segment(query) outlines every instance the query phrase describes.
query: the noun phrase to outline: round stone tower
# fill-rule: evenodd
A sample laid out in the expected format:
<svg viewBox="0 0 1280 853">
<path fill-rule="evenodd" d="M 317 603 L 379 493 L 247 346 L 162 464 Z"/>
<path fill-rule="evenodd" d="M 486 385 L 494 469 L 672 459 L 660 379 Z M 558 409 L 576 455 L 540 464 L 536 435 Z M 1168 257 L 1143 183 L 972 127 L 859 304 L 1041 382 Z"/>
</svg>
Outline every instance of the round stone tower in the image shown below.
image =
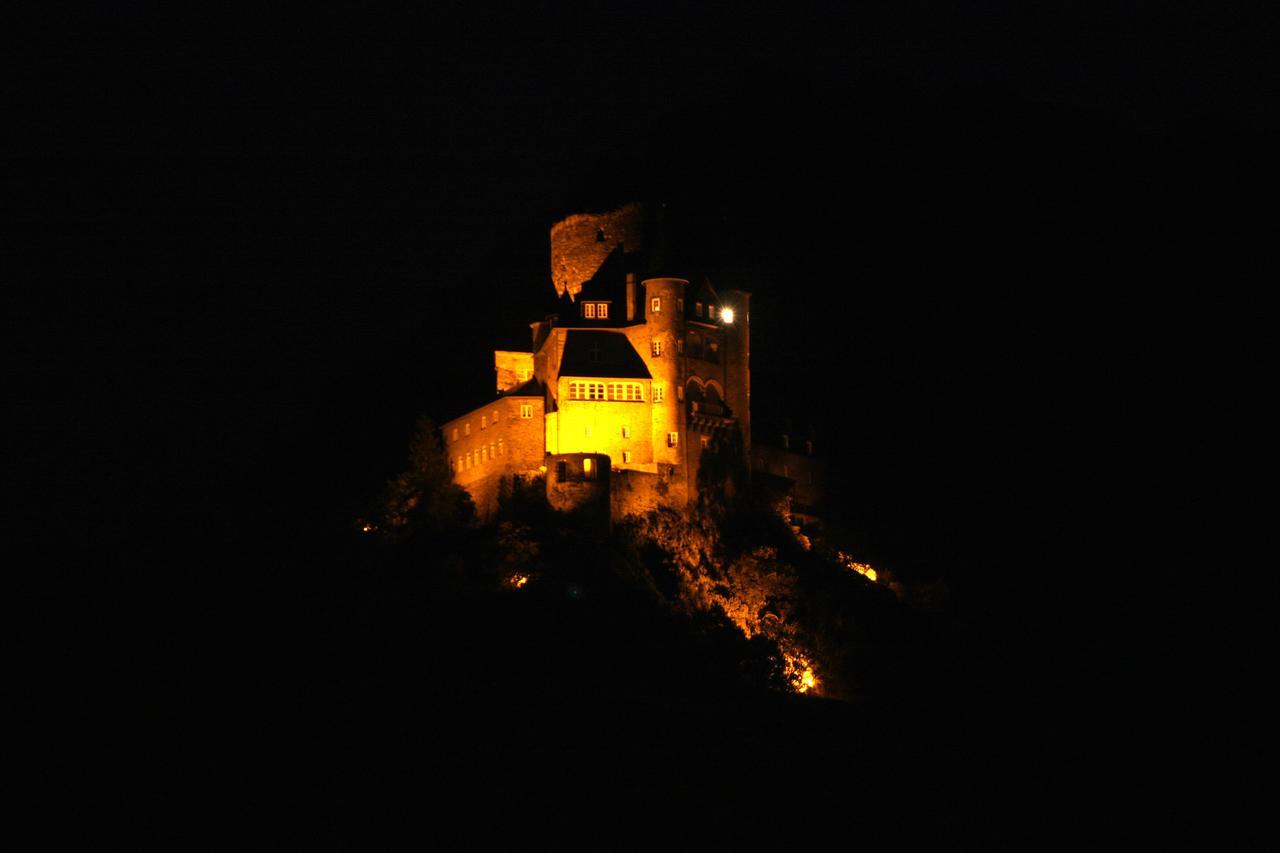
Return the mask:
<svg viewBox="0 0 1280 853">
<path fill-rule="evenodd" d="M 636 341 L 651 374 L 654 385 L 662 388 L 664 400 L 653 404 L 653 436 L 654 460 L 660 465 L 681 466 L 683 480 L 683 464 L 686 460 L 687 441 L 684 405 L 680 395 L 686 379 L 679 343 L 683 340 L 685 323 L 683 301 L 688 280 L 674 278 L 652 278 L 642 282 L 645 341 Z"/>
<path fill-rule="evenodd" d="M 576 214 L 554 224 L 550 231 L 551 251 L 551 276 L 558 297 L 567 291 L 575 298 L 585 282 L 592 278 L 610 254 L 621 245 L 623 253 L 634 253 L 644 249 L 644 207 L 638 203 L 631 203 L 608 212 Z"/>
</svg>

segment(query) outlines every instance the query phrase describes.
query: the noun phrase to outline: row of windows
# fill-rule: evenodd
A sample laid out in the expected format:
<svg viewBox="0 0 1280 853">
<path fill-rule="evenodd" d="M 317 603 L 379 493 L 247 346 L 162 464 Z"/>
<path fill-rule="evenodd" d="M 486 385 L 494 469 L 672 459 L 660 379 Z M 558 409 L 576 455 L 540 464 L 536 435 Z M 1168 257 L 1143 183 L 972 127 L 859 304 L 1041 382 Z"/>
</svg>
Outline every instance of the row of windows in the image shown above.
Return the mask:
<svg viewBox="0 0 1280 853">
<path fill-rule="evenodd" d="M 520 409 L 520 417 L 523 419 L 532 419 L 533 404 L 521 404 Z M 480 429 L 484 430 L 488 428 L 490 422 L 488 415 L 482 415 L 480 419 Z M 471 436 L 471 421 L 463 423 L 462 434 L 465 436 Z M 492 423 L 496 426 L 500 418 L 500 410 L 495 409 L 492 413 Z M 459 437 L 459 430 L 456 426 L 451 429 L 451 441 L 457 441 Z"/>
<path fill-rule="evenodd" d="M 605 302 L 584 302 L 582 305 L 582 317 L 590 319 L 608 319 L 609 313 L 609 303 Z"/>
<path fill-rule="evenodd" d="M 469 469 L 476 465 L 496 459 L 501 455 L 505 454 L 503 439 L 499 440 L 486 446 L 482 445 L 478 451 L 471 451 L 457 456 L 455 460 L 450 461 L 455 472 Z"/>
<path fill-rule="evenodd" d="M 569 384 L 569 400 L 601 400 L 643 402 L 645 397 L 642 383 L 622 382 L 609 383 L 572 381 Z"/>
</svg>

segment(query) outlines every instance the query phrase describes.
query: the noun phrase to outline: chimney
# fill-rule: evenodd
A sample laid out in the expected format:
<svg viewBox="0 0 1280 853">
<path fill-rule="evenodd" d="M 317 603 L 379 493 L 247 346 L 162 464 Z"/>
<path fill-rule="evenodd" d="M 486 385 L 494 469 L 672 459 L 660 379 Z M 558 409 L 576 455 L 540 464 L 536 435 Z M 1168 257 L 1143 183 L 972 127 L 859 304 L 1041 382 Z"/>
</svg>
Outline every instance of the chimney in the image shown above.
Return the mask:
<svg viewBox="0 0 1280 853">
<path fill-rule="evenodd" d="M 629 322 L 634 321 L 635 313 L 635 304 L 636 274 L 633 272 L 628 272 L 626 276 L 626 292 L 625 296 L 626 310 L 626 320 Z"/>
</svg>

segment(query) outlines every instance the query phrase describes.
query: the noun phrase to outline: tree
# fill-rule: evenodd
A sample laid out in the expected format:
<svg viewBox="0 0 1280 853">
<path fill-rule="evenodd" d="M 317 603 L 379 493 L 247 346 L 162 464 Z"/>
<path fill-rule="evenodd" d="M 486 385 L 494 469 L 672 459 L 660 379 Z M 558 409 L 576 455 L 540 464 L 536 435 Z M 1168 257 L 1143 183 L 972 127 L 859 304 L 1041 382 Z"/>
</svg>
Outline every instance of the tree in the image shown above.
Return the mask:
<svg viewBox="0 0 1280 853">
<path fill-rule="evenodd" d="M 379 529 L 385 538 L 393 542 L 399 542 L 423 534 L 435 536 L 468 528 L 475 520 L 475 508 L 469 494 L 455 482 L 436 427 L 431 418 L 421 417 L 417 421 L 410 445 L 407 470 L 386 484 L 380 508 L 381 522 Z"/>
</svg>

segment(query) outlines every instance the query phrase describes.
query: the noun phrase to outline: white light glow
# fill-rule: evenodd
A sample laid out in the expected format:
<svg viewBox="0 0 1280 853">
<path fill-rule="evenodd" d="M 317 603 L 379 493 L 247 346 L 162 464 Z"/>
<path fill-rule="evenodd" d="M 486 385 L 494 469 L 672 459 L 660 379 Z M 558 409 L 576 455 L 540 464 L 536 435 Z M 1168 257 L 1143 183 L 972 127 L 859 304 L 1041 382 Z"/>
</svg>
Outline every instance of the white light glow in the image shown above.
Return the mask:
<svg viewBox="0 0 1280 853">
<path fill-rule="evenodd" d="M 734 311 L 730 308 L 723 308 L 721 311 L 721 318 L 725 324 L 732 324 L 734 320 Z"/>
</svg>

